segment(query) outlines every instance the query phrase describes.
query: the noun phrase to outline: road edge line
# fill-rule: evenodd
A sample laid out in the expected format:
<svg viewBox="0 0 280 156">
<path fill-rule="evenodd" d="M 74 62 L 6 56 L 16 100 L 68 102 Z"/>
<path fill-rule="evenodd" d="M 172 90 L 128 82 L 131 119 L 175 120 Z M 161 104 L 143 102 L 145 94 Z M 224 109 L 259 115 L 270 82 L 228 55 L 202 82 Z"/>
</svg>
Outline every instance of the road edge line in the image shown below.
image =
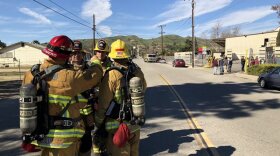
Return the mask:
<svg viewBox="0 0 280 156">
<path fill-rule="evenodd" d="M 197 135 L 198 135 L 200 139 L 199 144 L 203 143 L 202 144 L 202 147 L 207 149 L 207 150 L 211 156 L 220 156 L 218 152 L 212 142 L 207 135 L 206 132 L 200 132 L 197 130 L 199 129 L 203 130 L 201 126 L 200 126 L 196 120 L 192 115 L 189 110 L 186 104 L 179 94 L 178 93 L 170 83 L 160 74 L 159 74 L 160 76 L 163 80 L 168 86 L 173 93 L 178 99 L 180 103 L 182 108 L 183 108 L 186 115 L 187 116 L 190 123 L 188 121 L 189 125 L 191 123 L 190 127 L 197 131 L 198 131 Z"/>
</svg>

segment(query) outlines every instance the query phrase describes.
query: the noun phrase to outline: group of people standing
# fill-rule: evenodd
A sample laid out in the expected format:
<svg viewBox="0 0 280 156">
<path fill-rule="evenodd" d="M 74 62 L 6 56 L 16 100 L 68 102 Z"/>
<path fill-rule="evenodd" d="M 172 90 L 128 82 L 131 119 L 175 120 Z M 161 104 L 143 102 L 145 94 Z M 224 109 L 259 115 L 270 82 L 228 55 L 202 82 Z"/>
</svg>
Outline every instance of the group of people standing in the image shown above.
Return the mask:
<svg viewBox="0 0 280 156">
<path fill-rule="evenodd" d="M 233 63 L 231 58 L 224 57 L 220 56 L 222 57 L 218 59 L 214 57 L 213 57 L 212 61 L 213 73 L 215 75 L 221 75 L 223 74 L 225 70 L 224 70 L 225 68 L 228 73 L 231 73 L 232 66 L 232 62 Z"/>
<path fill-rule="evenodd" d="M 139 67 L 131 61 L 129 52 L 125 42 L 121 40 L 117 40 L 109 46 L 107 42 L 103 40 L 99 40 L 94 49 L 94 55 L 89 62 L 84 59 L 85 54 L 82 45 L 81 41 L 73 41 L 67 36 L 62 35 L 52 38 L 46 48 L 41 51 L 49 56 L 40 66 L 39 71 L 44 72 L 59 65 L 60 69 L 50 76 L 44 78 L 47 84 L 47 91 L 48 117 L 52 118 L 48 132 L 41 140 L 34 140 L 31 142 L 23 142 L 23 148 L 30 151 L 30 147 L 34 145 L 42 150 L 41 156 L 90 156 L 93 150 L 94 155 L 129 156 L 139 156 L 140 126 L 130 124 L 129 120 L 125 120 L 120 119 L 120 110 L 115 110 L 111 105 L 122 105 L 123 99 L 123 75 L 120 71 L 127 71 L 133 64 L 133 75 L 139 77 L 142 81 L 144 92 L 147 86 L 143 73 Z M 122 139 L 123 136 L 116 136 L 117 131 L 123 122 L 128 128 L 128 138 L 121 147 L 115 144 L 115 139 Z M 25 74 L 22 85 L 33 83 L 34 79 L 33 71 L 30 71 Z M 98 141 L 94 140 L 91 134 L 94 131 L 102 130 L 107 135 L 102 138 L 99 135 Z M 121 70 L 109 70 L 112 68 L 117 68 Z M 114 110 L 108 115 L 110 109 Z M 126 110 L 125 113 L 131 113 Z M 94 97 L 93 103 L 91 103 Z"/>
<path fill-rule="evenodd" d="M 260 65 L 258 64 L 263 63 L 265 62 L 260 62 L 257 55 L 255 58 L 252 56 L 247 60 L 248 62 L 248 67 L 250 67 L 254 65 Z M 246 64 L 246 60 L 244 56 L 241 56 L 241 61 L 240 59 L 241 63 L 240 61 L 241 65 L 241 71 L 244 72 L 245 70 L 244 69 Z"/>
</svg>

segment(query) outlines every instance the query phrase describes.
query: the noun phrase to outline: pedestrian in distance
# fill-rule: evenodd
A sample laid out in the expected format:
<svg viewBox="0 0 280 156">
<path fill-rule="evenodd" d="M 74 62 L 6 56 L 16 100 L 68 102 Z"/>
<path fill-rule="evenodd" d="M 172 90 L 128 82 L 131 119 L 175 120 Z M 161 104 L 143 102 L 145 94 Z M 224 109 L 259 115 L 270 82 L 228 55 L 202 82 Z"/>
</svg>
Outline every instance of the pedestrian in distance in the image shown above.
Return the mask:
<svg viewBox="0 0 280 156">
<path fill-rule="evenodd" d="M 225 69 L 228 69 L 228 58 L 226 56 L 224 59 L 224 63 Z"/>
<path fill-rule="evenodd" d="M 260 60 L 259 62 L 258 56 L 256 56 L 255 59 L 254 63 L 255 61 L 255 65 L 259 65 L 260 64 Z"/>
<path fill-rule="evenodd" d="M 78 94 L 88 89 L 92 86 L 96 86 L 101 80 L 103 73 L 100 63 L 98 64 L 94 63 L 90 65 L 88 69 L 82 70 L 75 70 L 68 65 L 68 60 L 72 52 L 73 45 L 73 41 L 69 38 L 67 36 L 61 35 L 52 38 L 46 48 L 41 51 L 50 57 L 41 64 L 42 65 L 32 67 L 32 71 L 28 71 L 25 75 L 23 81 L 23 87 L 33 83 L 43 92 L 43 103 L 45 107 L 38 105 L 37 113 L 38 119 L 37 126 L 34 132 L 30 134 L 25 133 L 23 138 L 29 137 L 28 142 L 22 141 L 26 144 L 34 144 L 42 149 L 41 156 L 69 156 L 78 155 L 80 146 L 80 140 L 85 132 L 85 123 L 81 118 L 80 109 L 84 108 L 86 104 L 80 101 L 86 100 L 82 97 L 77 97 Z M 41 118 L 43 119 L 47 119 L 48 122 L 43 123 L 47 125 L 43 125 Z M 40 85 L 36 85 L 35 81 L 37 77 Z M 40 132 L 44 126 L 45 130 Z M 40 83 L 41 81 L 46 82 L 43 84 Z M 43 75 L 38 78 L 40 74 L 44 74 Z M 43 135 L 34 135 L 36 134 L 45 134 Z"/>
<path fill-rule="evenodd" d="M 241 71 L 244 72 L 245 63 L 246 61 L 244 57 L 245 56 L 241 56 Z"/>
<path fill-rule="evenodd" d="M 230 73 L 231 73 L 232 65 L 233 63 L 232 58 L 229 58 L 228 61 L 228 65 L 227 72 Z"/>
<path fill-rule="evenodd" d="M 213 70 L 213 74 L 216 75 L 218 74 L 218 68 L 219 64 L 218 66 L 218 60 L 214 57 L 212 62 Z"/>
<path fill-rule="evenodd" d="M 224 71 L 224 59 L 222 58 L 220 58 L 218 62 L 219 66 L 219 70 L 218 75 L 223 75 Z"/>
</svg>

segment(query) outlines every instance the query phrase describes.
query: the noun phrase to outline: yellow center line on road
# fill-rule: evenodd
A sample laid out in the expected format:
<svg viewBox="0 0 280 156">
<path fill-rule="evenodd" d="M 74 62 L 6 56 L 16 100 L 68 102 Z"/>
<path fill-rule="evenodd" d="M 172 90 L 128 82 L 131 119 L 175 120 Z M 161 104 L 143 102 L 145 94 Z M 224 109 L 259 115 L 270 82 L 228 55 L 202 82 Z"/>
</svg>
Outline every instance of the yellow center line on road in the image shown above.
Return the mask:
<svg viewBox="0 0 280 156">
<path fill-rule="evenodd" d="M 206 133 L 196 120 L 192 115 L 189 110 L 185 102 L 174 88 L 168 81 L 168 80 L 164 78 L 161 74 L 159 74 L 161 78 L 168 86 L 170 90 L 178 99 L 182 108 L 183 108 L 185 115 L 188 117 L 187 122 L 189 124 L 190 128 L 194 130 L 197 133 L 194 133 L 194 137 L 198 144 L 201 148 L 205 148 L 210 156 L 219 156 L 218 152 L 212 142 L 208 137 Z"/>
</svg>

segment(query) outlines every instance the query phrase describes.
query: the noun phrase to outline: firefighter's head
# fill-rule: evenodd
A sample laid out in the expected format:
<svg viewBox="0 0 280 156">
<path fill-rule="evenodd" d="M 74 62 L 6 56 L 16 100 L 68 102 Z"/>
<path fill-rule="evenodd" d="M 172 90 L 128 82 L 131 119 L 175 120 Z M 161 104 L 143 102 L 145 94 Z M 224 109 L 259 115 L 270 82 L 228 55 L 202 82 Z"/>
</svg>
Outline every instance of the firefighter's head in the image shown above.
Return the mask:
<svg viewBox="0 0 280 156">
<path fill-rule="evenodd" d="M 95 49 L 94 47 L 94 52 L 96 56 L 99 60 L 105 60 L 109 52 L 109 47 L 105 40 L 99 40 L 96 44 Z"/>
<path fill-rule="evenodd" d="M 74 41 L 73 52 L 81 51 L 82 49 L 82 43 L 78 40 L 74 40 L 73 43 Z"/>
<path fill-rule="evenodd" d="M 42 52 L 52 58 L 64 60 L 68 60 L 72 51 L 73 46 L 73 42 L 69 37 L 62 35 L 58 36 L 56 36 L 52 38 L 46 48 L 42 50 Z"/>
<path fill-rule="evenodd" d="M 127 59 L 131 56 L 130 55 L 127 49 L 125 42 L 119 39 L 115 41 L 111 44 L 111 50 L 109 54 L 109 57 L 113 59 Z"/>
<path fill-rule="evenodd" d="M 70 55 L 69 61 L 72 65 L 73 64 L 81 65 L 83 61 L 84 55 L 85 57 L 85 53 L 82 49 L 82 43 L 80 41 L 76 40 L 74 41 L 74 45 L 72 53 Z"/>
</svg>

